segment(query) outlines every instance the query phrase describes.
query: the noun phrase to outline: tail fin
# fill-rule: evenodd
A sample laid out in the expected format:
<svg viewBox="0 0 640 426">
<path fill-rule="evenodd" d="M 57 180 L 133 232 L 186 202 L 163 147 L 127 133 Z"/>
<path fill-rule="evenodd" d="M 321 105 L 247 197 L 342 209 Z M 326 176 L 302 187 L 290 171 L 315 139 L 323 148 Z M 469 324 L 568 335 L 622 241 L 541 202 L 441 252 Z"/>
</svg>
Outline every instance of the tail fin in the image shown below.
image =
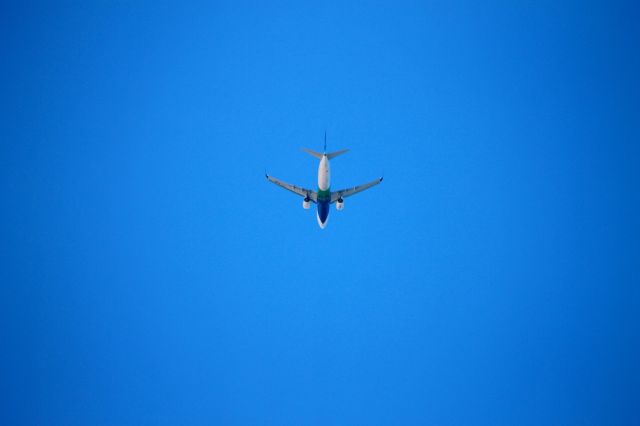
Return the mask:
<svg viewBox="0 0 640 426">
<path fill-rule="evenodd" d="M 325 129 L 324 142 L 324 151 L 322 152 L 326 153 L 326 145 L 327 133 Z"/>
<path fill-rule="evenodd" d="M 324 149 L 324 153 L 322 154 L 306 148 L 303 148 L 303 152 L 304 151 L 313 156 L 319 159 L 322 159 L 323 155 L 326 155 L 328 159 L 331 159 L 336 157 L 348 151 L 348 149 L 346 149 L 327 154 L 326 151 L 326 136 L 327 134 L 325 129 Z"/>
</svg>

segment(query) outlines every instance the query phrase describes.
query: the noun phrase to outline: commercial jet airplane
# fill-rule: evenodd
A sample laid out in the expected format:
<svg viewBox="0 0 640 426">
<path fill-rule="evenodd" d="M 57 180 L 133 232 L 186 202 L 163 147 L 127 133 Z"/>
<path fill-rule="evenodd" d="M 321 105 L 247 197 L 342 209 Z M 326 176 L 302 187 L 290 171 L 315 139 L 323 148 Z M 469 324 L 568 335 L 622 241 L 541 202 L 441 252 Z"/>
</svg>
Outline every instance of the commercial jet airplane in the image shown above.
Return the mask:
<svg viewBox="0 0 640 426">
<path fill-rule="evenodd" d="M 300 196 L 305 197 L 302 203 L 303 209 L 309 209 L 311 202 L 317 204 L 317 220 L 320 228 L 324 229 L 327 224 L 330 207 L 330 204 L 336 203 L 336 210 L 341 211 L 344 207 L 344 199 L 357 193 L 365 190 L 382 182 L 382 177 L 368 183 L 350 188 L 334 191 L 330 191 L 330 169 L 329 160 L 330 160 L 348 151 L 349 150 L 342 150 L 331 153 L 326 153 L 326 131 L 325 138 L 324 151 L 322 154 L 308 149 L 302 149 L 306 152 L 320 160 L 318 171 L 318 190 L 314 191 L 293 185 L 285 182 L 266 174 L 266 178 L 271 182 Z"/>
</svg>

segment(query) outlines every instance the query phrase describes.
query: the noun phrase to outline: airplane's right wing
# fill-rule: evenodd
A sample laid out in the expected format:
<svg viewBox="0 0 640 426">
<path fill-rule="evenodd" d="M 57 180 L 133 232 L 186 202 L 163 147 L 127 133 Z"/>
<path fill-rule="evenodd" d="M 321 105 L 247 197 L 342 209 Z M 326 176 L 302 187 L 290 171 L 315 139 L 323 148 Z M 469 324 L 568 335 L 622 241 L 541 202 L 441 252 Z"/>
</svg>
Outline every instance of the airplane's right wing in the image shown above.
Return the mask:
<svg viewBox="0 0 640 426">
<path fill-rule="evenodd" d="M 333 203 L 339 199 L 348 197 L 357 193 L 365 190 L 382 182 L 383 178 L 382 177 L 368 183 L 350 188 L 337 191 L 331 193 L 331 203 Z"/>
<path fill-rule="evenodd" d="M 308 198 L 315 203 L 317 202 L 317 192 L 290 184 L 273 177 L 266 174 L 266 178 L 271 182 L 277 185 L 294 193 L 303 197 Z"/>
</svg>

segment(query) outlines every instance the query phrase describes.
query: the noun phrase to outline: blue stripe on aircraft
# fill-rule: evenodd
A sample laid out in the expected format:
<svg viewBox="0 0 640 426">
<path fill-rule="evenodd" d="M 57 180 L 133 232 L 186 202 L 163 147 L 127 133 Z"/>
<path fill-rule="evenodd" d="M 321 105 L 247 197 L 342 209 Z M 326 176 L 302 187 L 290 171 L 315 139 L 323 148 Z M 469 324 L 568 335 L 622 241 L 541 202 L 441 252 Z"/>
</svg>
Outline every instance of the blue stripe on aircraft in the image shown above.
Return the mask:
<svg viewBox="0 0 640 426">
<path fill-rule="evenodd" d="M 319 201 L 317 204 L 317 208 L 318 216 L 321 222 L 324 224 L 327 220 L 329 214 L 330 206 L 330 202 L 328 201 Z"/>
</svg>

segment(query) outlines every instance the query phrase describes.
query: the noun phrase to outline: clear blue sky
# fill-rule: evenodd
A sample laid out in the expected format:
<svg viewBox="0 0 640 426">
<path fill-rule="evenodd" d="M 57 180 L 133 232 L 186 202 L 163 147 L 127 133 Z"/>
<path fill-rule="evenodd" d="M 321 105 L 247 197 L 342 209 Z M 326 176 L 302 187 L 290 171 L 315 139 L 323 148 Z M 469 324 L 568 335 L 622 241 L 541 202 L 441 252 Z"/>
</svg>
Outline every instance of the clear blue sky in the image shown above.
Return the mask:
<svg viewBox="0 0 640 426">
<path fill-rule="evenodd" d="M 195 3 L 96 2 L 17 2 L 0 6 L 1 100 L 0 119 L 2 348 L 2 424 L 77 425 L 211 424 L 338 425 L 640 425 L 639 211 L 640 155 L 640 10 L 637 2 L 595 1 L 385 2 Z M 300 198 L 265 182 L 263 172 L 310 188 L 316 184 L 317 161 L 299 148 L 321 149 L 326 128 L 330 150 L 351 149 L 332 163 L 334 189 L 385 176 L 383 184 L 347 200 L 344 212 L 332 211 L 327 229 L 320 231 L 313 211 L 302 210 Z"/>
</svg>

